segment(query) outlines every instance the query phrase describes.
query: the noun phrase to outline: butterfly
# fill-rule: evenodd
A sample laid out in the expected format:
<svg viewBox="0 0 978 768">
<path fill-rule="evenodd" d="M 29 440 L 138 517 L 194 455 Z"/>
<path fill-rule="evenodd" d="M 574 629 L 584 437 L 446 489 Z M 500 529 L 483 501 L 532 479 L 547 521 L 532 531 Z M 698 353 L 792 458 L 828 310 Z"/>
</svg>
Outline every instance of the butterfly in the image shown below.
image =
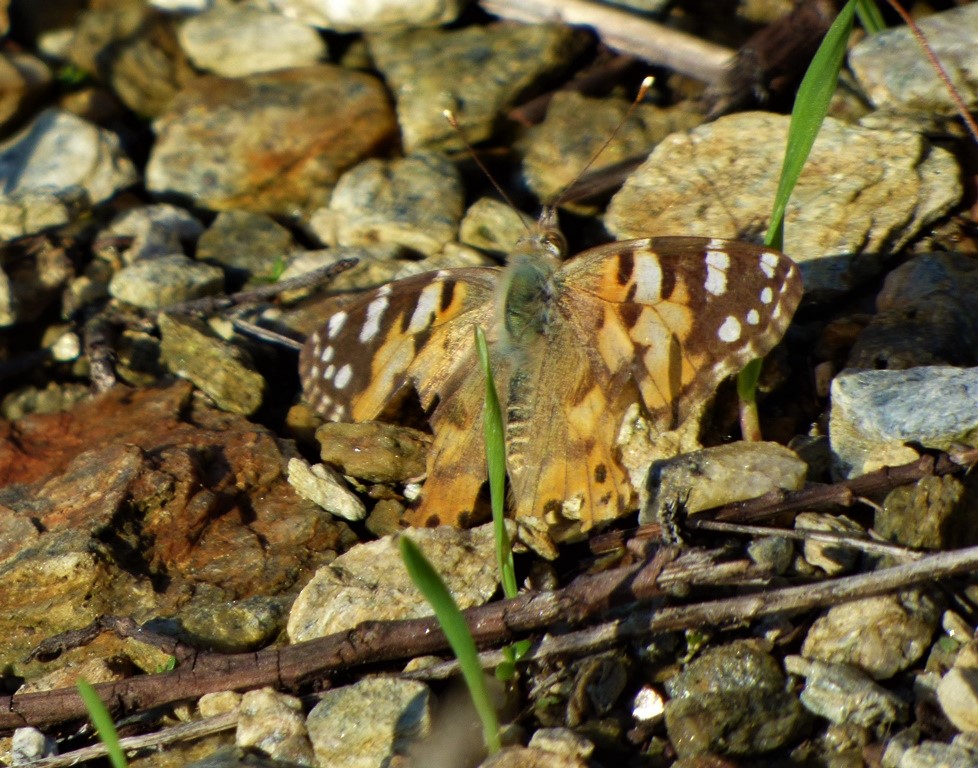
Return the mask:
<svg viewBox="0 0 978 768">
<path fill-rule="evenodd" d="M 635 495 L 614 447 L 625 410 L 638 401 L 655 429 L 674 429 L 728 376 L 771 350 L 783 335 L 804 292 L 798 266 L 778 251 L 742 242 L 696 237 L 656 237 L 609 243 L 588 250 L 565 262 L 566 245 L 553 209 L 545 209 L 538 223 L 517 244 L 504 267 L 453 268 L 416 275 L 369 291 L 335 312 L 308 338 L 299 356 L 304 398 L 321 416 L 334 421 L 374 420 L 413 388 L 426 411 L 433 436 L 421 500 L 409 517 L 416 525 L 470 524 L 487 471 L 481 419 L 486 387 L 474 340 L 474 325 L 485 329 L 490 361 L 504 413 L 511 506 L 523 540 L 543 555 L 555 555 L 554 545 L 629 512 Z"/>
</svg>

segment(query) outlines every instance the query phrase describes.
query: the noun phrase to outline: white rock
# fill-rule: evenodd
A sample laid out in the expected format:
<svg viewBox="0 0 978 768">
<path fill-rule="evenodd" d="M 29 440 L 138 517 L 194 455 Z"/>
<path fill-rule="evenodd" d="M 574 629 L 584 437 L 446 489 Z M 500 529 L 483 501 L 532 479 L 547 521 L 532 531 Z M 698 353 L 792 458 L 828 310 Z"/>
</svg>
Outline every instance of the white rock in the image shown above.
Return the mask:
<svg viewBox="0 0 978 768">
<path fill-rule="evenodd" d="M 945 450 L 976 432 L 978 421 L 978 368 L 962 368 L 947 366 L 923 366 L 904 370 L 875 370 L 843 371 L 832 382 L 831 393 L 832 408 L 829 427 L 833 458 L 833 472 L 840 478 L 852 478 L 886 465 L 896 465 L 914 460 L 919 454 L 906 443 L 919 443 L 925 447 Z"/>
<path fill-rule="evenodd" d="M 455 20 L 466 3 L 462 0 L 271 0 L 271 4 L 283 14 L 311 24 L 342 32 L 377 31 L 399 29 L 423 26 L 438 26 Z"/>
<path fill-rule="evenodd" d="M 121 189 L 135 183 L 138 177 L 135 167 L 123 151 L 116 135 L 66 111 L 50 108 L 42 112 L 21 131 L 0 145 L 0 187 L 3 191 L 0 202 L 8 196 L 26 192 L 68 192 L 72 187 L 84 190 L 91 205 L 109 198 Z"/>
<path fill-rule="evenodd" d="M 359 497 L 347 488 L 341 474 L 322 464 L 311 465 L 299 458 L 291 458 L 288 464 L 288 481 L 300 496 L 318 505 L 335 516 L 352 521 L 363 520 L 366 516 L 366 509 Z"/>
<path fill-rule="evenodd" d="M 196 67 L 225 77 L 238 77 L 266 71 L 309 65 L 325 59 L 328 54 L 326 45 L 315 29 L 292 18 L 247 6 L 220 7 L 188 19 L 179 29 L 178 38 L 182 47 Z"/>
<path fill-rule="evenodd" d="M 363 621 L 422 617 L 432 615 L 432 609 L 413 584 L 402 562 L 396 537 L 389 536 L 379 540 L 355 546 L 316 573 L 297 598 L 290 613 L 287 629 L 291 642 L 299 642 L 350 629 Z M 463 609 L 484 603 L 497 590 L 498 580 L 492 524 L 465 531 L 444 527 L 429 529 L 409 529 L 403 534 L 412 538 L 445 581 L 459 607 Z"/>
<path fill-rule="evenodd" d="M 394 754 L 404 754 L 410 743 L 427 735 L 430 728 L 430 695 L 426 686 L 417 682 L 384 677 L 373 677 L 349 686 L 328 691 L 308 715 L 307 726 L 318 765 L 333 768 L 381 768 L 390 765 Z"/>
</svg>

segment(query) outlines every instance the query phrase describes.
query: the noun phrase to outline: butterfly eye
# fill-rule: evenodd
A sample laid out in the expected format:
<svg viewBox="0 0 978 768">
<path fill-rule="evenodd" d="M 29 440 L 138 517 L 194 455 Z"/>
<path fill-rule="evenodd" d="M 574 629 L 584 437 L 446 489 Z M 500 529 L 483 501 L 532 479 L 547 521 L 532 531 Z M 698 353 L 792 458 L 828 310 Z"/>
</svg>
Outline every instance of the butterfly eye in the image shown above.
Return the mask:
<svg viewBox="0 0 978 768">
<path fill-rule="evenodd" d="M 562 257 L 566 254 L 567 244 L 565 237 L 558 231 L 552 230 L 543 234 L 543 242 L 547 249 L 557 256 Z"/>
</svg>

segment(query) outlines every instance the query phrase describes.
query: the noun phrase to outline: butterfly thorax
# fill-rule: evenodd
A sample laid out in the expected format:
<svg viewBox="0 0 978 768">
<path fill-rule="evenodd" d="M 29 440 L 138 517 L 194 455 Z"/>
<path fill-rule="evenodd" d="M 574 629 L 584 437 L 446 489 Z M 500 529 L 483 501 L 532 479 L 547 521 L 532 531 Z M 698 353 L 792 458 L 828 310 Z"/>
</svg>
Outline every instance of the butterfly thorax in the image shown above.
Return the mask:
<svg viewBox="0 0 978 768">
<path fill-rule="evenodd" d="M 553 321 L 554 301 L 559 291 L 559 271 L 565 252 L 565 241 L 548 209 L 542 216 L 537 228 L 519 241 L 510 256 L 500 286 L 499 319 L 503 338 L 515 347 L 524 349 L 537 339 L 546 335 L 548 327 Z"/>
</svg>

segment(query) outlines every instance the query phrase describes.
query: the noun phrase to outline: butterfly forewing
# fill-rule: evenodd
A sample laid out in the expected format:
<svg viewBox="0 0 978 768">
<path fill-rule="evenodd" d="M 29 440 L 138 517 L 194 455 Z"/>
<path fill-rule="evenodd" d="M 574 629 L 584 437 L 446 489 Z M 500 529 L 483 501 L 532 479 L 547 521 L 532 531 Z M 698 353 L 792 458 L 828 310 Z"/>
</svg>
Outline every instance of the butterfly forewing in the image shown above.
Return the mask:
<svg viewBox="0 0 978 768">
<path fill-rule="evenodd" d="M 740 370 L 749 360 L 766 355 L 781 338 L 804 292 L 799 271 L 792 261 L 775 250 L 740 242 L 705 238 L 665 237 L 620 242 L 593 249 L 568 262 L 562 269 L 565 311 L 583 334 L 594 336 L 594 348 L 609 371 L 609 381 L 621 381 L 622 370 L 627 370 L 638 387 L 646 407 L 660 429 L 674 428 L 688 415 L 693 405 L 708 396 L 725 377 Z"/>
<path fill-rule="evenodd" d="M 300 353 L 299 367 L 305 400 L 318 412 L 333 421 L 357 421 L 376 418 L 405 386 L 415 386 L 426 407 L 464 361 L 466 349 L 472 345 L 472 324 L 485 322 L 492 305 L 492 294 L 499 270 L 492 268 L 472 268 L 423 273 L 373 290 L 330 315 L 325 324 L 309 336 Z"/>
</svg>

